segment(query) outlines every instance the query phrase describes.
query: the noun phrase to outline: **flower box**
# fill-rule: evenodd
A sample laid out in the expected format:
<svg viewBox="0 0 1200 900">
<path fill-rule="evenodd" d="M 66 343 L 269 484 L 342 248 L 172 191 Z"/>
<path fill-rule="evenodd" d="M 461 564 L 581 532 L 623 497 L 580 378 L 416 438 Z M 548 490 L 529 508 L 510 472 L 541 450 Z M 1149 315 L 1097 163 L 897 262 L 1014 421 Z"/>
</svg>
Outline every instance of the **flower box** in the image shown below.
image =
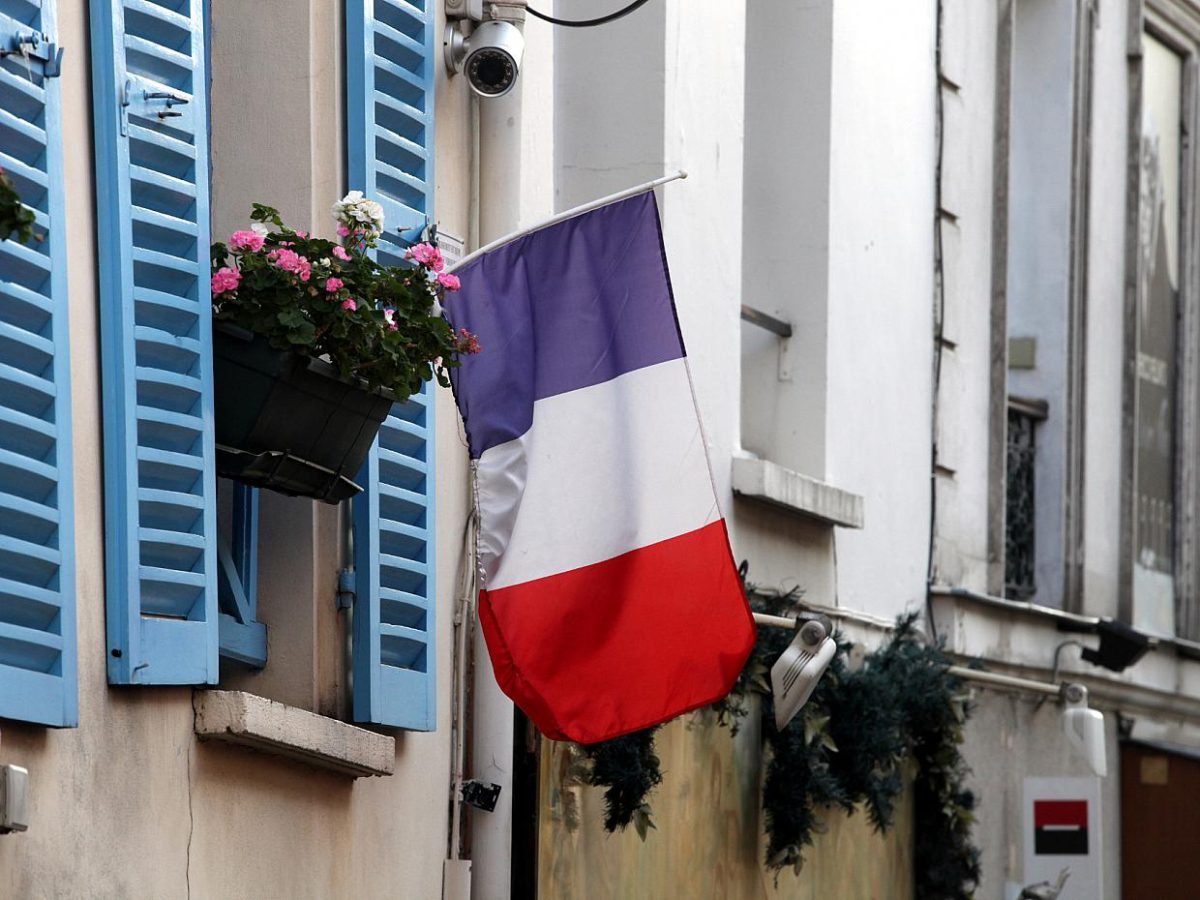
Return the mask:
<svg viewBox="0 0 1200 900">
<path fill-rule="evenodd" d="M 229 323 L 214 323 L 215 420 L 218 475 L 286 494 L 336 503 L 354 496 L 360 489 L 353 481 L 365 460 L 376 435 L 393 404 L 394 395 L 385 388 L 367 389 L 361 380 L 341 377 L 335 368 L 322 360 L 304 357 L 292 351 L 274 349 L 266 339 Z"/>
<path fill-rule="evenodd" d="M 405 401 L 431 380 L 449 387 L 446 369 L 458 365 L 459 355 L 480 352 L 477 338 L 462 328 L 456 334 L 440 313 L 440 297 L 460 287 L 435 246 L 423 242 L 407 249 L 405 266 L 383 266 L 371 254 L 383 230 L 383 207 L 353 191 L 333 206 L 339 242 L 288 228 L 274 208 L 254 203 L 251 229 L 235 231 L 226 243 L 216 242 L 211 247 L 217 462 L 218 473 L 248 484 L 333 503 L 350 498 L 360 490 L 354 481 L 392 404 Z"/>
</svg>

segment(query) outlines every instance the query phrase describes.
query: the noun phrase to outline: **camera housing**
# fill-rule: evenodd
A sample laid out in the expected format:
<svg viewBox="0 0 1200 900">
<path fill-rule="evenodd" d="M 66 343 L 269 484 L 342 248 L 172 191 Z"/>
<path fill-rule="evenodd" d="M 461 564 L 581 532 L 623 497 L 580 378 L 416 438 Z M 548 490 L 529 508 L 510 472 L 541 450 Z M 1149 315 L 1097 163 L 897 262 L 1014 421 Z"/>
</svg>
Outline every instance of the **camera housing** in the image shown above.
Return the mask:
<svg viewBox="0 0 1200 900">
<path fill-rule="evenodd" d="M 500 97 L 510 92 L 518 79 L 524 48 L 524 38 L 520 30 L 513 22 L 492 20 L 479 23 L 468 36 L 452 23 L 446 26 L 444 49 L 447 69 L 452 73 L 464 72 L 471 89 L 482 97 Z"/>
</svg>

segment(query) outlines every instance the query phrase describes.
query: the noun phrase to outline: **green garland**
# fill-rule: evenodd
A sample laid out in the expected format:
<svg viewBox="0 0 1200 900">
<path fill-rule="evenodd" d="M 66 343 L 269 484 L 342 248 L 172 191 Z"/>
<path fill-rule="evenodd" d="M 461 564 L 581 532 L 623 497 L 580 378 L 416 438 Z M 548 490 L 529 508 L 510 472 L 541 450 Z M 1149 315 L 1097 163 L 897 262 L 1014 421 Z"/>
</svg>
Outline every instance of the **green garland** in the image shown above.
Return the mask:
<svg viewBox="0 0 1200 900">
<path fill-rule="evenodd" d="M 732 693 L 712 707 L 719 723 L 736 733 L 751 710 L 750 695 L 761 694 L 763 738 L 771 750 L 762 794 L 768 841 L 766 864 L 777 872 L 786 867 L 801 869 L 804 850 L 823 829 L 822 814 L 830 807 L 852 814 L 861 803 L 877 831 L 892 827 L 896 802 L 903 789 L 905 761 L 914 763 L 915 897 L 919 900 L 970 900 L 979 877 L 979 852 L 970 839 L 975 797 L 964 785 L 969 771 L 962 758 L 963 725 L 969 713 L 962 681 L 947 673 L 950 662 L 939 645 L 928 642 L 917 628 L 917 614 L 901 616 L 889 640 L 852 670 L 847 664 L 850 645 L 839 639 L 837 653 L 802 712 L 783 731 L 776 730 L 768 676 L 770 664 L 793 639 L 790 631 L 765 628 Z M 579 780 L 606 788 L 605 828 L 611 832 L 634 823 L 643 840 L 652 824 L 647 796 L 662 780 L 652 729 L 579 749 L 591 763 Z M 799 595 L 795 591 L 785 594 L 752 593 L 752 604 L 757 610 L 778 615 L 795 614 Z"/>
<path fill-rule="evenodd" d="M 35 237 L 34 227 L 35 221 L 34 211 L 23 204 L 9 175 L 0 166 L 0 242 L 14 236 L 18 243 L 26 243 Z"/>
<path fill-rule="evenodd" d="M 610 833 L 618 829 L 624 830 L 631 822 L 644 842 L 650 828 L 655 828 L 646 796 L 663 781 L 659 758 L 654 751 L 654 736 L 660 725 L 607 741 L 580 747 L 592 764 L 585 777 L 588 784 L 605 788 L 605 827 Z"/>
</svg>

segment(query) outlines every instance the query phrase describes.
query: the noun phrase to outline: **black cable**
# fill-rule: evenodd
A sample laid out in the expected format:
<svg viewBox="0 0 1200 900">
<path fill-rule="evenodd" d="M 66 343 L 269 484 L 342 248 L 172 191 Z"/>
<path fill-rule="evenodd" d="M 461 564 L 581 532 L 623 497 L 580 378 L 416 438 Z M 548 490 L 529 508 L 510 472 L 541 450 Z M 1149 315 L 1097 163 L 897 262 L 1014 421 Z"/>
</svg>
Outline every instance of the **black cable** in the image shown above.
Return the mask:
<svg viewBox="0 0 1200 900">
<path fill-rule="evenodd" d="M 527 7 L 527 11 L 530 15 L 554 25 L 569 27 L 591 27 L 605 24 L 621 18 L 633 12 L 645 4 L 649 0 L 632 0 L 634 1 L 614 12 L 595 18 L 583 20 L 567 20 L 555 18 L 541 12 L 531 7 Z"/>
<path fill-rule="evenodd" d="M 945 310 L 944 260 L 942 226 L 942 173 L 945 149 L 944 102 L 942 94 L 941 72 L 944 6 L 941 0 L 936 5 L 935 65 L 935 143 L 934 262 L 934 332 L 931 389 L 931 450 L 929 494 L 930 504 L 926 590 L 926 620 L 935 643 L 940 638 L 933 613 L 932 590 L 935 580 L 937 532 L 938 422 Z"/>
</svg>

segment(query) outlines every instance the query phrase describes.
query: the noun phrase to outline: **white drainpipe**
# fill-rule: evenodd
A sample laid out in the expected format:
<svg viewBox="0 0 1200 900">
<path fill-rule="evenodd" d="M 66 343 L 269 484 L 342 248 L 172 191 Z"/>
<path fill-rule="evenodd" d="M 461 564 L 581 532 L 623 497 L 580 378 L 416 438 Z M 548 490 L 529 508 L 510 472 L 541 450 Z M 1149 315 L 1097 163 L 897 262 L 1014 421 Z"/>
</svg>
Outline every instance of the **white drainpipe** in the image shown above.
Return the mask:
<svg viewBox="0 0 1200 900">
<path fill-rule="evenodd" d="M 512 840 L 512 804 L 514 707 L 498 686 L 481 630 L 475 627 L 470 658 L 461 661 L 472 681 L 468 731 L 464 736 L 469 743 L 469 766 L 464 773 L 468 779 L 500 785 L 501 789 L 494 812 L 465 809 L 472 900 L 509 900 Z M 521 132 L 522 86 L 519 78 L 513 89 L 501 97 L 472 98 L 478 113 L 478 143 L 472 168 L 478 170 L 478 220 L 471 229 L 478 246 L 517 231 L 520 226 L 522 175 Z M 486 4 L 484 19 L 507 20 L 522 28 L 525 17 L 525 0 Z"/>
</svg>

